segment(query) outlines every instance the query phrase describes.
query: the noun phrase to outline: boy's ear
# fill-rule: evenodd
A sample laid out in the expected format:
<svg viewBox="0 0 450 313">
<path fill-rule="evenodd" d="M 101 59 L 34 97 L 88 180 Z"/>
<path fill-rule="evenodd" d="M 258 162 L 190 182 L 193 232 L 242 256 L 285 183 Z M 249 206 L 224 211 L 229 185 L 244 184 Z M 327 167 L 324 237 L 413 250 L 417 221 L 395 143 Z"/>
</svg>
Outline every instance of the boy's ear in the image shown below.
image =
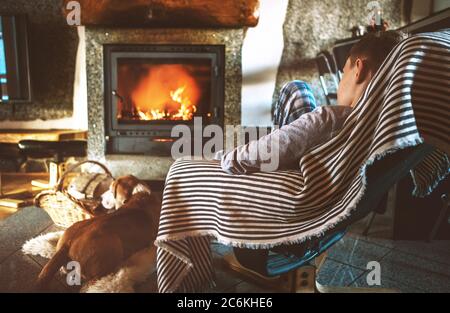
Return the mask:
<svg viewBox="0 0 450 313">
<path fill-rule="evenodd" d="M 355 62 L 356 71 L 356 75 L 357 83 L 359 84 L 364 82 L 367 78 L 370 73 L 368 63 L 367 65 L 367 61 L 359 58 L 357 58 L 357 59 Z"/>
</svg>

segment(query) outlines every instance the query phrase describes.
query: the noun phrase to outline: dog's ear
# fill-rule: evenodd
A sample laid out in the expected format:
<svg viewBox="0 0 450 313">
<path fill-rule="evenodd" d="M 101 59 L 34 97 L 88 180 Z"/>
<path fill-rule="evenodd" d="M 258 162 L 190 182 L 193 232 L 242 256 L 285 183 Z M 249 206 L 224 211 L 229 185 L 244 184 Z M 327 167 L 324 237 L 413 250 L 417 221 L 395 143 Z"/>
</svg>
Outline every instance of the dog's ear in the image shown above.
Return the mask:
<svg viewBox="0 0 450 313">
<path fill-rule="evenodd" d="M 140 192 L 145 192 L 149 194 L 151 194 L 151 190 L 150 189 L 146 184 L 142 183 L 138 183 L 134 188 L 132 193 L 133 195 Z"/>
</svg>

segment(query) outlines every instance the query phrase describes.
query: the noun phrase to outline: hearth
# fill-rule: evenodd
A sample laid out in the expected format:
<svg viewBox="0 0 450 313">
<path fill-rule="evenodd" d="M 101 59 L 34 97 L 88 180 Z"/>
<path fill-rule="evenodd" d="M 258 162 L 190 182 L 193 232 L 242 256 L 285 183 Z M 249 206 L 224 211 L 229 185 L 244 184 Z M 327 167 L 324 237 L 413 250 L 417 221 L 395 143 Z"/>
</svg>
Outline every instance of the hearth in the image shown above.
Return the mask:
<svg viewBox="0 0 450 313">
<path fill-rule="evenodd" d="M 224 114 L 224 71 L 225 47 L 221 45 L 156 45 L 148 44 L 142 45 L 106 44 L 104 48 L 104 87 L 106 154 L 137 154 L 170 155 L 170 148 L 175 138 L 171 137 L 172 128 L 176 125 L 183 124 L 193 129 L 194 117 L 201 117 L 203 127 L 212 124 L 223 126 Z"/>
</svg>

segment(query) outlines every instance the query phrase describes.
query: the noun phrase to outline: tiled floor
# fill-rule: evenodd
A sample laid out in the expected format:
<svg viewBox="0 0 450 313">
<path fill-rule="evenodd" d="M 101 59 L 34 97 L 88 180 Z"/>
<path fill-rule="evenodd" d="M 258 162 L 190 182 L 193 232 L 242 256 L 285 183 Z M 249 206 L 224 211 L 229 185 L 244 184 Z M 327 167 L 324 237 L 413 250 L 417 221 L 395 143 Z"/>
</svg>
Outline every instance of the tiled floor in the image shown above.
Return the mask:
<svg viewBox="0 0 450 313">
<path fill-rule="evenodd" d="M 328 257 L 319 274 L 318 280 L 322 285 L 341 286 L 367 287 L 366 277 L 368 273 L 367 266 L 368 262 L 375 261 L 379 262 L 381 267 L 381 288 L 394 288 L 403 292 L 450 292 L 450 241 L 437 241 L 432 243 L 405 241 L 389 241 L 390 221 L 389 217 L 381 217 L 376 219 L 372 231 L 368 237 L 361 236 L 362 223 L 353 226 L 350 232 L 338 243 L 329 250 Z M 24 255 L 20 250 L 23 243 L 39 234 L 57 230 L 47 215 L 40 209 L 28 207 L 0 222 L 0 292 L 23 292 L 30 291 L 36 277 L 46 260 L 42 258 Z M 221 261 L 223 255 L 231 249 L 220 244 L 212 244 L 215 261 L 216 275 L 217 280 L 216 285 L 210 292 L 271 292 L 271 290 L 265 289 L 241 278 L 236 274 L 224 268 Z M 52 289 L 56 292 L 76 292 L 76 289 L 70 288 L 66 285 L 64 276 L 60 275 L 53 280 Z M 138 292 L 156 292 L 156 276 L 154 272 L 145 283 L 137 287 Z"/>
</svg>

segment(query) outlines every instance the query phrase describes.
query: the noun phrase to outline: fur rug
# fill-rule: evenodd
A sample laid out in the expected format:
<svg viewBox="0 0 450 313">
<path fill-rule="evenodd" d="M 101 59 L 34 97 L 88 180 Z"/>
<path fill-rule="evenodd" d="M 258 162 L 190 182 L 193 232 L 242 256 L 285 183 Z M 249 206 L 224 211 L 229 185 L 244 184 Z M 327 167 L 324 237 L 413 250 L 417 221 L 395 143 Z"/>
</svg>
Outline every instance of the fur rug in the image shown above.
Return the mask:
<svg viewBox="0 0 450 313">
<path fill-rule="evenodd" d="M 129 293 L 134 292 L 135 285 L 143 282 L 155 271 L 156 247 L 151 247 L 142 250 L 131 256 L 123 265 L 123 267 L 116 272 L 101 278 L 100 280 L 86 282 L 82 287 L 80 292 L 87 293 Z M 28 241 L 21 247 L 24 254 L 39 256 L 50 259 L 55 253 L 57 243 L 63 231 L 40 235 Z"/>
</svg>

